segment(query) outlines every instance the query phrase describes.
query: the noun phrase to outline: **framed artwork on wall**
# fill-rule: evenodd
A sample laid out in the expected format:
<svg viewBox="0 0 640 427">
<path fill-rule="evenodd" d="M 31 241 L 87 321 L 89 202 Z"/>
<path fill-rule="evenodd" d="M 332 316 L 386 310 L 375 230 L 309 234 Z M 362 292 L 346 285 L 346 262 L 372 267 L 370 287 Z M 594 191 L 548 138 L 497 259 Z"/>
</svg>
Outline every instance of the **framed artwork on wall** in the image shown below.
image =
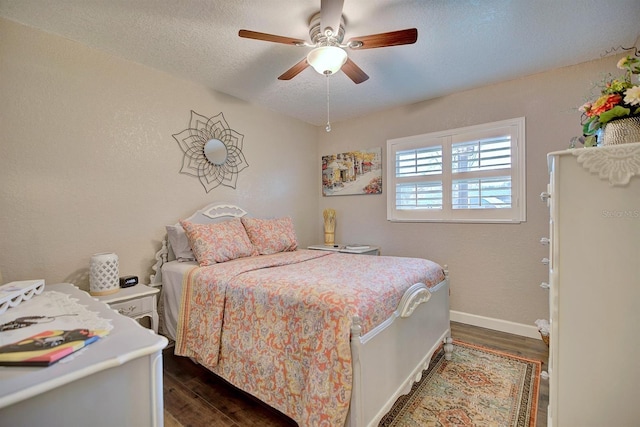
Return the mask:
<svg viewBox="0 0 640 427">
<path fill-rule="evenodd" d="M 381 147 L 360 150 L 322 156 L 322 196 L 354 195 L 367 194 L 382 194 L 382 168 Z"/>
</svg>

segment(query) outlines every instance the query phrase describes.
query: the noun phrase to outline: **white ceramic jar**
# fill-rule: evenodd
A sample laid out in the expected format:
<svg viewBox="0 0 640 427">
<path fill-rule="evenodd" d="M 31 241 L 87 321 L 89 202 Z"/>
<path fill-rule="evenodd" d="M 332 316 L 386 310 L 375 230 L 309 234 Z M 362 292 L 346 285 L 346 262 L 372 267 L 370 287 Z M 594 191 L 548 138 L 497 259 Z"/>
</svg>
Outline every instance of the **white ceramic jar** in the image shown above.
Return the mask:
<svg viewBox="0 0 640 427">
<path fill-rule="evenodd" d="M 118 256 L 114 253 L 97 253 L 92 256 L 90 262 L 90 294 L 98 296 L 101 295 L 107 295 L 119 291 L 119 261 Z"/>
</svg>

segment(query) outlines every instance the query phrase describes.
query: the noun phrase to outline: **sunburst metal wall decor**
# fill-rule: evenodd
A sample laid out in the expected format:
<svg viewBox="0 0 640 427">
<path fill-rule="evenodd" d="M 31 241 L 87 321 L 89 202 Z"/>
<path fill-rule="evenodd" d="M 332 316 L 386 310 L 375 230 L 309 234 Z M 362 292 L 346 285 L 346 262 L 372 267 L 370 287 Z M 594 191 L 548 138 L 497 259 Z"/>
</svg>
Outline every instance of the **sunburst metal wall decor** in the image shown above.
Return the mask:
<svg viewBox="0 0 640 427">
<path fill-rule="evenodd" d="M 191 111 L 189 128 L 173 136 L 178 143 L 184 154 L 182 167 L 180 173 L 197 177 L 207 193 L 221 184 L 235 189 L 238 173 L 249 166 L 242 152 L 243 135 L 230 128 L 222 113 L 209 118 Z M 210 153 L 209 148 L 213 143 L 217 148 L 215 156 Z"/>
</svg>

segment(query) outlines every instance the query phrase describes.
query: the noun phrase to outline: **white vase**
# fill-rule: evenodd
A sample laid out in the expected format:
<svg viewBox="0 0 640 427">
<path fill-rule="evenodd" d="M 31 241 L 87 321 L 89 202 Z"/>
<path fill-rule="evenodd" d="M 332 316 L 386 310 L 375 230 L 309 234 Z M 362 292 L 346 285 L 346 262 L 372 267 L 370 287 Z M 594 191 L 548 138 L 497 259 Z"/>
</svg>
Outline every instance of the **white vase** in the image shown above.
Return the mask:
<svg viewBox="0 0 640 427">
<path fill-rule="evenodd" d="M 114 253 L 97 253 L 92 256 L 90 262 L 90 294 L 98 296 L 103 295 L 107 295 L 119 291 L 119 261 L 118 256 Z"/>
</svg>

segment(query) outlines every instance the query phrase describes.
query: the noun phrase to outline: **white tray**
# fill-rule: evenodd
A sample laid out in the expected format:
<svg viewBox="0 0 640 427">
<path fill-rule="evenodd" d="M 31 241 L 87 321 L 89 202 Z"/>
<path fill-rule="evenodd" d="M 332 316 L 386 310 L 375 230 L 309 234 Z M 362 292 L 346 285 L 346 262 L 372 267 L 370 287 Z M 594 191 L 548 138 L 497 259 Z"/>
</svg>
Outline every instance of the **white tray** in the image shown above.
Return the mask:
<svg viewBox="0 0 640 427">
<path fill-rule="evenodd" d="M 0 286 L 0 315 L 4 313 L 9 308 L 17 306 L 23 301 L 29 300 L 35 295 L 41 294 L 45 286 L 45 281 L 41 279 L 37 280 L 19 281 L 8 283 L 4 285 Z"/>
</svg>

